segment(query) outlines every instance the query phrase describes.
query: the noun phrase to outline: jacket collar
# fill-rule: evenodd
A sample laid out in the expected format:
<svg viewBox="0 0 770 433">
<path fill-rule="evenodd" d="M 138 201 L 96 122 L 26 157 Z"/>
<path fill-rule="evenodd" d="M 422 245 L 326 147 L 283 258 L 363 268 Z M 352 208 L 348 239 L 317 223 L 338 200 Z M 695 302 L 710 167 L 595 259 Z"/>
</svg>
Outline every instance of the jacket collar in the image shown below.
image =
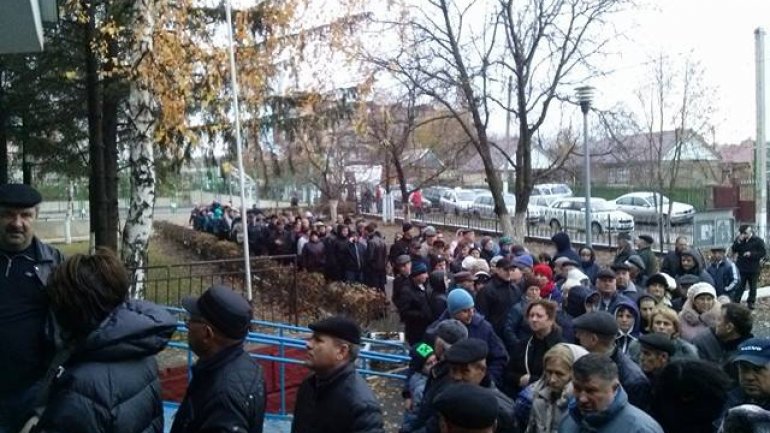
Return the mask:
<svg viewBox="0 0 770 433">
<path fill-rule="evenodd" d="M 237 343 L 220 351 L 210 359 L 204 360 L 200 360 L 192 367 L 193 377 L 199 374 L 205 374 L 208 372 L 216 370 L 239 356 L 244 352 L 242 343 Z"/>
<path fill-rule="evenodd" d="M 352 361 L 331 372 L 330 374 L 323 377 L 315 374 L 311 382 L 316 389 L 321 390 L 329 387 L 335 383 L 352 374 L 355 374 L 355 365 Z"/>
</svg>

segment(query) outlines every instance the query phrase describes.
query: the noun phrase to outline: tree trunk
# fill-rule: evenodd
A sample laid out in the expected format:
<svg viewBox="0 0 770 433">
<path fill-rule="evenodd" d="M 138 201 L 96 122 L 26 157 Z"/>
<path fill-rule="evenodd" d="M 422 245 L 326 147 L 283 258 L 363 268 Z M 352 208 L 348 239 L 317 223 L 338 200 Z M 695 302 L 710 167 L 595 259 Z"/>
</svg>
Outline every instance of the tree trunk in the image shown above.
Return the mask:
<svg viewBox="0 0 770 433">
<path fill-rule="evenodd" d="M 522 212 L 517 211 L 514 215 L 513 225 L 512 226 L 513 234 L 513 238 L 518 241 L 523 242 L 527 234 L 526 228 L 527 222 L 527 215 L 526 211 Z"/>
<path fill-rule="evenodd" d="M 118 180 L 118 146 L 117 141 L 118 119 L 118 111 L 120 100 L 120 94 L 118 93 L 116 80 L 112 78 L 105 78 L 103 86 L 102 121 L 102 137 L 104 145 L 104 166 L 105 200 L 104 209 L 106 217 L 104 223 L 104 232 L 106 236 L 102 245 L 118 252 L 119 221 Z M 108 54 L 109 58 L 117 58 L 117 43 L 112 37 L 109 42 Z M 108 63 L 107 70 L 112 69 L 112 63 Z"/>
<path fill-rule="evenodd" d="M 143 267 L 147 265 L 147 252 L 152 229 L 155 195 L 156 175 L 155 170 L 153 134 L 155 125 L 152 112 L 155 103 L 148 84 L 140 72 L 142 59 L 150 58 L 146 54 L 152 51 L 152 37 L 155 23 L 152 0 L 136 0 L 134 4 L 136 37 L 133 54 L 134 76 L 131 83 L 128 104 L 129 117 L 133 120 L 136 138 L 130 145 L 129 158 L 131 191 L 129 209 L 123 233 L 121 255 L 125 266 L 132 271 L 132 297 L 140 299 L 144 297 L 146 272 Z"/>
<path fill-rule="evenodd" d="M 8 121 L 8 109 L 2 85 L 0 85 L 0 185 L 8 183 Z M 0 70 L 0 83 L 3 83 L 3 72 Z"/>
<path fill-rule="evenodd" d="M 328 199 L 327 201 L 329 209 L 330 215 L 330 220 L 332 224 L 336 224 L 336 221 L 338 213 L 338 208 L 339 200 L 337 199 Z"/>
<path fill-rule="evenodd" d="M 72 244 L 71 223 L 73 218 L 74 210 L 74 181 L 70 180 L 69 179 L 67 189 L 67 201 L 65 219 L 65 244 Z"/>
<path fill-rule="evenodd" d="M 102 136 L 102 111 L 100 101 L 100 88 L 98 72 L 99 62 L 94 51 L 97 37 L 96 23 L 96 2 L 84 2 L 84 7 L 87 8 L 88 20 L 85 29 L 84 41 L 86 86 L 88 119 L 89 163 L 91 169 L 89 179 L 89 198 L 90 228 L 93 247 L 104 245 L 107 237 L 105 232 L 106 208 L 106 200 L 104 156 L 104 150 Z"/>
</svg>

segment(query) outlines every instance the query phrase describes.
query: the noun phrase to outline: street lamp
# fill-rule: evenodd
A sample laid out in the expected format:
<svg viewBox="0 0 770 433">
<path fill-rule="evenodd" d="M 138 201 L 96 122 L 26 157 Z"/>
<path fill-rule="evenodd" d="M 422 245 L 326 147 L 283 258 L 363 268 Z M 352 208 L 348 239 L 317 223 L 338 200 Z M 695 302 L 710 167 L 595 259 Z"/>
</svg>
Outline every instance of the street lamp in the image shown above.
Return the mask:
<svg viewBox="0 0 770 433">
<path fill-rule="evenodd" d="M 586 246 L 592 248 L 591 229 L 592 222 L 591 215 L 591 202 L 590 204 L 591 190 L 590 157 L 588 141 L 588 120 L 587 116 L 590 109 L 594 90 L 592 86 L 581 86 L 576 89 L 576 94 L 583 116 L 584 152 L 584 180 L 585 202 L 585 218 Z"/>
</svg>

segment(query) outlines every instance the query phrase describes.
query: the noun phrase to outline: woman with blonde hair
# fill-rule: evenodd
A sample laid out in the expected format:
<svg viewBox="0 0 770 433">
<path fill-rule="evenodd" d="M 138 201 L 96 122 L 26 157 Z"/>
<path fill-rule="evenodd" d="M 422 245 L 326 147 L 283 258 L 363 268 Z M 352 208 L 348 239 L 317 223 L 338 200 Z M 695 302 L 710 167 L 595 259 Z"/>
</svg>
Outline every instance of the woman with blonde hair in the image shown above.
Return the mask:
<svg viewBox="0 0 770 433">
<path fill-rule="evenodd" d="M 673 358 L 679 359 L 684 358 L 698 359 L 699 357 L 697 349 L 694 345 L 684 340 L 680 335 L 680 322 L 678 313 L 673 309 L 663 306 L 658 306 L 653 313 L 651 317 L 651 331 L 668 335 L 676 347 L 676 351 Z M 638 365 L 640 354 L 640 345 L 637 340 L 629 346 L 628 354 Z"/>
<path fill-rule="evenodd" d="M 531 402 L 530 415 L 522 420 L 528 420 L 524 433 L 550 433 L 557 432 L 560 423 L 567 411 L 568 400 L 572 393 L 572 364 L 588 353 L 583 347 L 577 345 L 565 343 L 559 343 L 547 351 L 543 358 L 543 377 L 530 386 L 532 392 L 523 392 L 517 401 L 516 410 L 522 410 Z M 530 402 L 525 401 L 530 398 Z"/>
</svg>

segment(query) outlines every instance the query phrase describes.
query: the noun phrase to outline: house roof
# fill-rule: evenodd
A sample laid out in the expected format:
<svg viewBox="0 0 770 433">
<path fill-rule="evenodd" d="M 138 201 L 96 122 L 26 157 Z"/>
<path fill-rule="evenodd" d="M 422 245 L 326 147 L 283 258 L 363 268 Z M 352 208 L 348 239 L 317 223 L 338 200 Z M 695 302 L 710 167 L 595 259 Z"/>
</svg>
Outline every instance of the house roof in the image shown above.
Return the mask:
<svg viewBox="0 0 770 433">
<path fill-rule="evenodd" d="M 532 169 L 537 170 L 544 170 L 549 168 L 552 163 L 552 159 L 541 149 L 537 147 L 532 147 Z M 484 172 L 484 166 L 480 156 L 477 152 L 474 152 L 471 158 L 461 168 L 461 172 Z M 513 169 L 511 168 L 506 157 L 495 147 L 491 147 L 491 155 L 494 166 L 500 171 Z M 515 162 L 518 137 L 514 137 L 507 141 L 504 139 L 493 141 L 511 157 Z"/>
<path fill-rule="evenodd" d="M 755 140 L 745 140 L 739 144 L 723 145 L 716 147 L 721 157 L 723 163 L 752 163 L 754 160 L 754 146 Z"/>
<path fill-rule="evenodd" d="M 719 153 L 700 136 L 692 131 L 684 135 L 683 143 L 680 134 L 673 130 L 664 132 L 634 134 L 593 142 L 591 145 L 592 161 L 605 164 L 654 161 L 658 159 L 658 150 L 660 150 L 663 161 L 672 161 L 676 155 L 678 142 L 682 143 L 679 149 L 679 159 L 686 161 L 716 161 L 720 159 Z"/>
</svg>

